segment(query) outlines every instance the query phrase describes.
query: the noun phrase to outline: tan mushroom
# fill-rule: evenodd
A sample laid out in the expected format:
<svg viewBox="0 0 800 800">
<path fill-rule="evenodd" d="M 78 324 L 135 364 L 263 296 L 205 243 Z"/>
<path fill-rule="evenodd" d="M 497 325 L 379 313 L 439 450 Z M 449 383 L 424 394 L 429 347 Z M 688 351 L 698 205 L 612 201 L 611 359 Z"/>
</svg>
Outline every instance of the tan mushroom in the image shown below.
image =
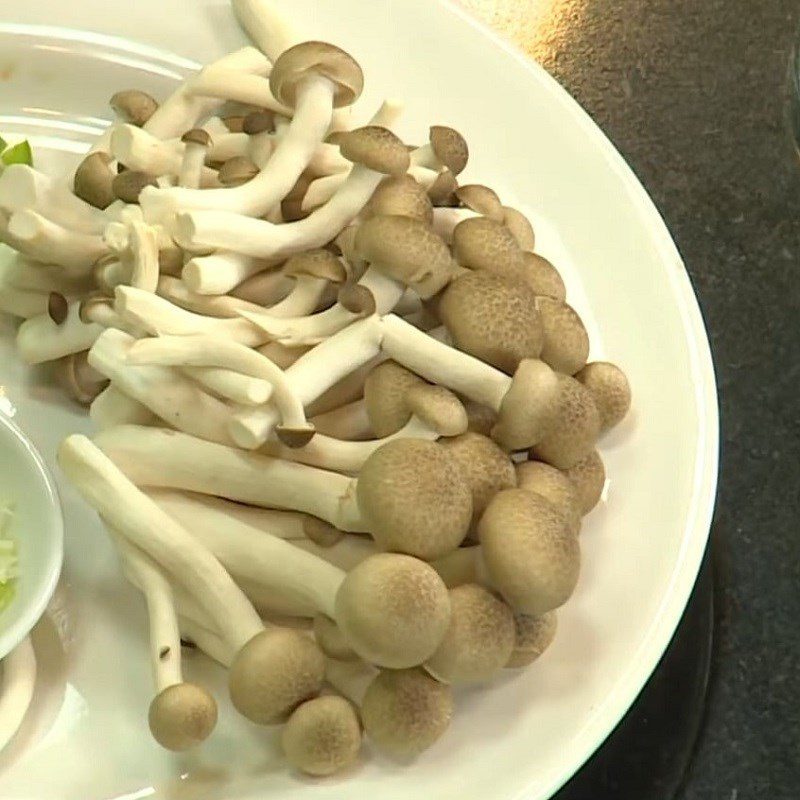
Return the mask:
<svg viewBox="0 0 800 800">
<path fill-rule="evenodd" d="M 550 365 L 553 369 L 566 375 L 573 375 L 585 366 L 589 353 L 589 336 L 579 316 L 570 305 L 547 297 L 539 296 L 536 305 L 541 317 L 544 330 L 544 342 L 540 358 Z"/>
<path fill-rule="evenodd" d="M 190 188 L 199 188 L 207 155 L 212 143 L 211 137 L 204 128 L 195 128 L 188 131 L 181 137 L 181 141 L 184 145 L 184 151 L 178 181 L 179 185 Z"/>
<path fill-rule="evenodd" d="M 497 194 L 489 187 L 478 184 L 469 184 L 460 186 L 454 193 L 462 205 L 488 218 L 501 223 L 504 222 L 504 213 L 502 203 Z"/>
<path fill-rule="evenodd" d="M 469 156 L 469 151 L 467 143 L 459 132 L 446 126 L 431 126 L 429 134 L 429 144 L 415 150 L 412 154 L 412 164 L 436 170 L 446 169 L 456 176 L 460 174 L 466 167 Z"/>
<path fill-rule="evenodd" d="M 458 188 L 458 184 L 453 174 L 450 170 L 444 169 L 436 178 L 428 189 L 428 195 L 434 207 L 453 207 L 457 206 L 459 202 L 455 193 Z"/>
<path fill-rule="evenodd" d="M 189 682 L 183 682 L 168 687 L 158 694 L 151 703 L 149 710 L 149 726 L 154 739 L 166 749 L 179 752 L 188 750 L 206 740 L 217 723 L 217 705 L 213 698 L 205 688 Z"/>
<path fill-rule="evenodd" d="M 408 152 L 400 139 L 388 129 L 378 126 L 366 126 L 350 132 L 342 138 L 340 145 L 341 154 L 351 162 L 361 164 L 374 171 L 390 175 L 404 175 L 409 168 L 410 160 Z"/>
<path fill-rule="evenodd" d="M 535 616 L 518 613 L 514 615 L 515 629 L 515 642 L 513 652 L 506 665 L 507 668 L 521 668 L 529 665 L 538 659 L 552 643 L 555 637 L 557 629 L 557 614 L 552 611 L 539 616 Z"/>
<path fill-rule="evenodd" d="M 131 125 L 143 127 L 159 108 L 158 102 L 148 94 L 139 90 L 124 90 L 113 95 L 110 101 L 111 106 L 118 118 Z"/>
<path fill-rule="evenodd" d="M 366 216 L 395 215 L 408 216 L 429 225 L 433 222 L 433 206 L 424 187 L 409 175 L 403 174 L 388 178 L 381 183 L 373 195 L 365 211 Z"/>
<path fill-rule="evenodd" d="M 560 274 L 550 261 L 533 252 L 522 252 L 521 257 L 521 266 L 520 275 L 537 295 L 549 297 L 562 302 L 566 299 L 566 287 Z"/>
<path fill-rule="evenodd" d="M 235 156 L 222 164 L 219 171 L 219 180 L 221 185 L 225 187 L 238 187 L 252 180 L 259 172 L 257 165 L 249 158 L 245 156 Z"/>
<path fill-rule="evenodd" d="M 516 465 L 516 476 L 517 486 L 522 489 L 535 492 L 551 502 L 564 516 L 565 521 L 568 526 L 575 534 L 579 533 L 582 514 L 579 494 L 576 486 L 563 472 L 547 464 L 536 461 L 527 461 Z"/>
<path fill-rule="evenodd" d="M 502 221 L 511 232 L 520 247 L 523 251 L 533 251 L 535 246 L 535 235 L 533 227 L 531 223 L 526 216 L 516 209 L 508 206 L 502 206 Z"/>
<path fill-rule="evenodd" d="M 457 224 L 453 232 L 453 255 L 460 264 L 467 268 L 505 274 L 518 270 L 521 251 L 511 232 L 503 223 L 481 216 L 466 219 Z"/>
<path fill-rule="evenodd" d="M 320 613 L 314 618 L 313 629 L 316 642 L 324 654 L 330 658 L 341 660 L 352 660 L 359 657 L 335 621 Z"/>
<path fill-rule="evenodd" d="M 574 483 L 577 488 L 582 514 L 586 515 L 596 506 L 600 499 L 605 485 L 605 468 L 599 453 L 594 450 L 570 468 L 562 471 Z"/>
<path fill-rule="evenodd" d="M 85 157 L 76 170 L 73 181 L 73 190 L 76 196 L 98 209 L 105 209 L 116 200 L 112 185 L 115 175 L 110 166 L 112 160 L 110 154 L 103 152 L 94 152 Z"/>
<path fill-rule="evenodd" d="M 606 431 L 618 424 L 627 414 L 631 406 L 631 389 L 625 373 L 617 366 L 608 362 L 594 362 L 588 364 L 575 375 L 576 379 L 584 385 L 591 392 L 600 414 L 602 431 Z"/>
<path fill-rule="evenodd" d="M 134 170 L 126 170 L 112 179 L 112 191 L 117 199 L 130 204 L 135 204 L 139 202 L 139 196 L 145 187 L 156 185 L 155 178 L 145 172 Z"/>
<path fill-rule="evenodd" d="M 269 110 L 260 109 L 247 115 L 242 124 L 242 132 L 250 137 L 248 150 L 250 158 L 259 166 L 263 166 L 271 155 L 273 148 L 272 134 L 275 129 L 275 113 Z"/>
</svg>

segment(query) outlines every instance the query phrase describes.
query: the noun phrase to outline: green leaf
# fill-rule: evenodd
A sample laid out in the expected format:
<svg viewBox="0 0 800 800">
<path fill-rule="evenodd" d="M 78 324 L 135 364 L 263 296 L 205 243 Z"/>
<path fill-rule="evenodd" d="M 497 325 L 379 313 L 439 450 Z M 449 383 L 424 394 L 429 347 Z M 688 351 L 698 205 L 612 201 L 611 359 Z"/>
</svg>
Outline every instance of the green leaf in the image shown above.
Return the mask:
<svg viewBox="0 0 800 800">
<path fill-rule="evenodd" d="M 0 153 L 6 149 L 8 145 L 6 141 L 4 140 L 2 136 L 0 136 Z"/>
<path fill-rule="evenodd" d="M 22 141 L 4 151 L 0 158 L 5 165 L 18 164 L 23 164 L 32 166 L 33 160 L 31 148 L 28 141 Z"/>
</svg>

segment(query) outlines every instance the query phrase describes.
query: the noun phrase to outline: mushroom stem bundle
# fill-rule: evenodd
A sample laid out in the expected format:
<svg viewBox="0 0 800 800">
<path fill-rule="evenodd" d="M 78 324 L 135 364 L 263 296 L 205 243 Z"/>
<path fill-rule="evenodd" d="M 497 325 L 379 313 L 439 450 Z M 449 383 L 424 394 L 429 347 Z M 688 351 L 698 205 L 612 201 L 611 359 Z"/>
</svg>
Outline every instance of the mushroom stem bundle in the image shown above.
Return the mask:
<svg viewBox="0 0 800 800">
<path fill-rule="evenodd" d="M 269 264 L 261 260 L 238 253 L 221 251 L 205 256 L 195 256 L 186 263 L 181 276 L 188 289 L 199 294 L 208 295 L 221 295 L 228 292 L 249 278 L 269 268 Z M 276 273 L 276 281 L 282 279 L 288 282 L 280 273 Z"/>
<path fill-rule="evenodd" d="M 58 324 L 46 313 L 28 319 L 18 329 L 16 341 L 17 350 L 24 361 L 32 365 L 56 360 L 62 357 L 89 350 L 104 330 L 103 326 L 93 322 L 85 323 L 81 320 L 79 304 L 73 303 L 69 305 L 67 316 L 62 323 Z"/>
</svg>

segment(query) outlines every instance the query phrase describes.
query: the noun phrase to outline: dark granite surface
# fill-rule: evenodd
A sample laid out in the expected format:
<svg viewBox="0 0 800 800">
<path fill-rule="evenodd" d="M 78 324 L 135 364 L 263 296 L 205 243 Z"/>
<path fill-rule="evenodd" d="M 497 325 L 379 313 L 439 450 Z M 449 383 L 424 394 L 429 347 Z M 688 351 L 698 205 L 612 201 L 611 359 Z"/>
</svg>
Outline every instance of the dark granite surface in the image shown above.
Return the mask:
<svg viewBox="0 0 800 800">
<path fill-rule="evenodd" d="M 599 123 L 634 168 L 660 208 L 682 252 L 703 307 L 717 367 L 723 429 L 721 481 L 714 530 L 718 620 L 710 699 L 700 742 L 682 796 L 687 800 L 798 800 L 800 788 L 800 406 L 800 171 L 787 136 L 784 116 L 787 64 L 800 14 L 798 0 L 583 0 L 563 19 L 568 28 L 545 63 Z"/>
</svg>

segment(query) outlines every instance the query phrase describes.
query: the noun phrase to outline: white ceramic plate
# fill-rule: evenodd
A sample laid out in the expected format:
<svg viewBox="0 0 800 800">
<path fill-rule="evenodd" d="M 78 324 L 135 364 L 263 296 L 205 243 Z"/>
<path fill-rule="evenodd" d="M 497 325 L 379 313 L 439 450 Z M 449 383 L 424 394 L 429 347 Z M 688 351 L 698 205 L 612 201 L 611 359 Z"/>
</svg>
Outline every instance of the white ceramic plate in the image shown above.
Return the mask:
<svg viewBox="0 0 800 800">
<path fill-rule="evenodd" d="M 142 603 L 123 585 L 113 554 L 98 524 L 69 490 L 64 491 L 68 536 L 64 580 L 53 604 L 56 634 L 37 712 L 0 783 L 4 798 L 222 798 L 341 798 L 345 793 L 388 798 L 547 798 L 575 772 L 620 720 L 659 660 L 685 607 L 707 539 L 716 484 L 718 424 L 713 370 L 703 324 L 686 272 L 658 213 L 620 156 L 573 100 L 542 70 L 493 37 L 448 3 L 434 0 L 293 0 L 287 7 L 312 38 L 329 38 L 353 52 L 365 68 L 368 86 L 359 111 L 365 118 L 385 94 L 408 99 L 404 132 L 410 141 L 422 141 L 430 123 L 450 124 L 464 131 L 474 154 L 466 177 L 492 184 L 506 201 L 532 215 L 541 250 L 563 270 L 571 299 L 588 324 L 594 358 L 607 357 L 623 365 L 633 384 L 635 411 L 601 446 L 610 478 L 603 503 L 589 518 L 582 536 L 584 567 L 577 593 L 561 613 L 557 642 L 534 668 L 505 676 L 497 685 L 461 694 L 450 733 L 411 768 L 401 768 L 369 755 L 353 775 L 316 784 L 289 775 L 274 752 L 275 733 L 247 726 L 224 705 L 216 736 L 200 752 L 180 759 L 159 750 L 146 733 L 145 713 L 151 692 Z M 166 0 L 56 2 L 52 0 L 0 1 L 0 132 L 33 134 L 40 165 L 51 166 L 102 126 L 107 99 L 116 89 L 138 86 L 160 96 L 195 61 L 208 61 L 243 41 L 225 2 Z M 43 371 L 22 369 L 12 352 L 10 322 L 3 321 L 0 336 L 0 381 L 19 410 L 18 419 L 51 461 L 59 437 L 89 427 L 84 417 L 58 400 Z M 222 682 L 213 668 L 197 665 L 198 672 Z"/>
</svg>

